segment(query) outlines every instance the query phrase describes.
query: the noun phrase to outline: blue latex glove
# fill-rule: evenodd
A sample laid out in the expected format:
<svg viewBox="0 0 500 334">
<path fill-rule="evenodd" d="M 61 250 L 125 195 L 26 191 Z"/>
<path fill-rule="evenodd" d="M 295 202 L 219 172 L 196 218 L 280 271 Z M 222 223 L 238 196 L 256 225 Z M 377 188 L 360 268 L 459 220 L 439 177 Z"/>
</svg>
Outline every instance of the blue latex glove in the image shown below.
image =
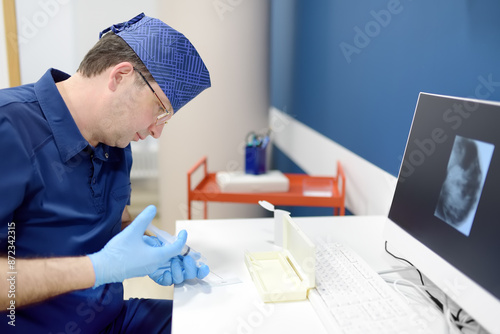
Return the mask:
<svg viewBox="0 0 500 334">
<path fill-rule="evenodd" d="M 144 241 L 143 237 L 145 230 L 156 214 L 156 207 L 151 205 L 141 212 L 131 224 L 115 236 L 107 243 L 103 249 L 89 256 L 93 265 L 96 278 L 94 288 L 107 283 L 120 282 L 128 278 L 144 276 L 154 273 L 160 268 L 167 266 L 170 262 L 170 260 L 180 254 L 187 238 L 186 230 L 180 232 L 176 241 L 170 245 L 153 246 Z"/>
<path fill-rule="evenodd" d="M 202 279 L 208 275 L 210 271 L 209 267 L 205 264 L 202 264 L 198 267 L 195 260 L 190 256 L 180 256 L 172 258 L 168 265 L 160 268 L 148 276 L 157 283 L 164 286 L 169 286 L 173 284 L 179 284 L 188 279 L 192 279 L 197 278 Z M 150 236 L 144 236 L 144 241 L 150 245 L 156 247 L 162 247 L 163 243 L 158 238 Z"/>
</svg>

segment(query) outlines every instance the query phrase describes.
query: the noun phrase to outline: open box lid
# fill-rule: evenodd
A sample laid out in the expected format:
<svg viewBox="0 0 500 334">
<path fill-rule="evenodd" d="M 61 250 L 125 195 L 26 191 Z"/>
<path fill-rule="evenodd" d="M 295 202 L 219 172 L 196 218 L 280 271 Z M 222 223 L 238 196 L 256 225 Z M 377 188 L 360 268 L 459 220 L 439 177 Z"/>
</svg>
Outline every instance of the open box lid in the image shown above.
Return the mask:
<svg viewBox="0 0 500 334">
<path fill-rule="evenodd" d="M 315 287 L 315 253 L 316 249 L 314 244 L 302 231 L 289 215 L 283 215 L 283 248 L 287 253 L 289 259 L 294 269 L 302 280 L 304 285 L 308 288 Z"/>
<path fill-rule="evenodd" d="M 309 289 L 315 287 L 315 246 L 311 241 L 300 229 L 288 214 L 282 216 L 283 232 L 283 248 L 278 251 L 245 253 L 245 263 L 249 271 L 253 281 L 264 302 L 276 302 L 306 300 Z"/>
</svg>

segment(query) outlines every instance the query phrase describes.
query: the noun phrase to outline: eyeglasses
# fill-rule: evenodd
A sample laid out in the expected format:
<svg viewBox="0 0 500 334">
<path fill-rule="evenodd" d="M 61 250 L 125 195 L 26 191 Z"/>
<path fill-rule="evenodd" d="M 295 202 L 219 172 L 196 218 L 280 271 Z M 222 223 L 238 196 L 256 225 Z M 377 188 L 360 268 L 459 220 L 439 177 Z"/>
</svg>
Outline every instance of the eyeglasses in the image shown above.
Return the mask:
<svg viewBox="0 0 500 334">
<path fill-rule="evenodd" d="M 134 67 L 134 70 L 138 72 L 141 77 L 153 93 L 158 100 L 158 102 L 159 102 L 163 112 L 159 115 L 156 118 L 155 124 L 156 126 L 161 125 L 167 124 L 167 123 L 170 118 L 171 113 L 165 106 L 158 96 L 157 94 L 149 83 L 141 72 Z"/>
</svg>

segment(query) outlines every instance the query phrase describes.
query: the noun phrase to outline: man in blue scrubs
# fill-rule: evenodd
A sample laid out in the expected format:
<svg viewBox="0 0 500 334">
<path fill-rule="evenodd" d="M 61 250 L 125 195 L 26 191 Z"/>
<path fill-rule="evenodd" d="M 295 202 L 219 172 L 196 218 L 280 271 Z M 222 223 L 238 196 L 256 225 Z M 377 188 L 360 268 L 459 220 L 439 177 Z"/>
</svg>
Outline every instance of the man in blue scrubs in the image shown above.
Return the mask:
<svg viewBox="0 0 500 334">
<path fill-rule="evenodd" d="M 148 207 L 132 222 L 126 207 L 130 199 L 130 172 L 132 161 L 130 142 L 141 140 L 150 135 L 159 139 L 165 124 L 172 115 L 210 85 L 209 73 L 198 53 L 186 37 L 159 20 L 141 14 L 129 21 L 112 26 L 101 33 L 99 42 L 88 52 L 73 77 L 51 68 L 37 83 L 0 90 L 0 251 L 1 260 L 0 299 L 0 332 L 43 333 L 170 333 L 172 301 L 145 299 L 123 300 L 123 279 L 148 275 L 160 285 L 181 284 L 185 279 L 202 278 L 208 274 L 208 266 L 198 267 L 192 257 L 179 255 L 187 237 L 185 231 L 180 232 L 175 243 L 168 245 L 144 233 L 157 211 L 153 206 Z"/>
</svg>

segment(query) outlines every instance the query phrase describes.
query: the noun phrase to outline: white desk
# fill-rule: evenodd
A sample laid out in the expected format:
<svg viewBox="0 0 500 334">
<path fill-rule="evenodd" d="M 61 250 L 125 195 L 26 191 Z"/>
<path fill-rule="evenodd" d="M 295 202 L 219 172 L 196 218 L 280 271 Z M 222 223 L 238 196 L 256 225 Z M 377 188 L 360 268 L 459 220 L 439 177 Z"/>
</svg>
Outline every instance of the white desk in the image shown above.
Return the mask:
<svg viewBox="0 0 500 334">
<path fill-rule="evenodd" d="M 263 303 L 260 298 L 244 263 L 244 252 L 277 250 L 273 240 L 273 218 L 258 219 L 193 220 L 177 221 L 177 231 L 184 229 L 188 230 L 188 244 L 205 255 L 212 271 L 225 278 L 238 277 L 242 283 L 222 286 L 212 286 L 208 284 L 184 284 L 174 289 L 173 323 L 172 334 L 195 333 L 215 333 L 219 334 L 234 333 L 327 333 L 309 301 L 281 303 Z M 293 219 L 313 241 L 318 237 L 327 237 L 345 244 L 353 249 L 377 271 L 401 264 L 384 251 L 383 228 L 385 216 L 337 216 L 335 217 L 294 217 Z"/>
</svg>

